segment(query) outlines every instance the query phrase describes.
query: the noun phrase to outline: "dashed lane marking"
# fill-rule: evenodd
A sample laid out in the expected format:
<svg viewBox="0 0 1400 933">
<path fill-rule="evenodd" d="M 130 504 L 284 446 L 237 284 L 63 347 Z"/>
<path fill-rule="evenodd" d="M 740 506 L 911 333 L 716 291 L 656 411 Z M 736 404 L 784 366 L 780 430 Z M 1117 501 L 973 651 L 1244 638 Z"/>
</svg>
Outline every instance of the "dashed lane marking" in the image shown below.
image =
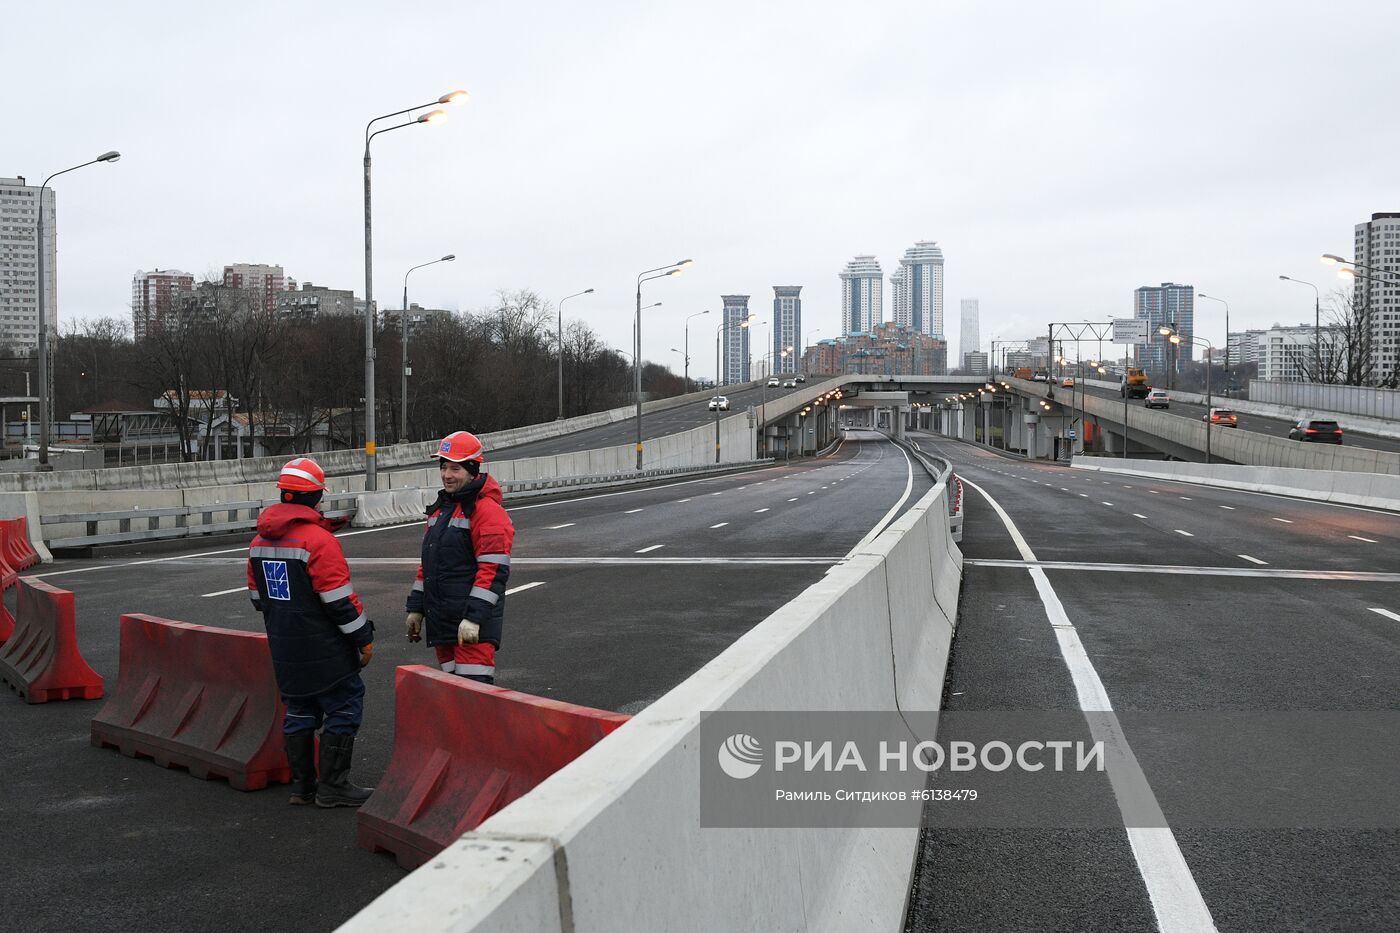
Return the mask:
<svg viewBox="0 0 1400 933">
<path fill-rule="evenodd" d="M 528 583 L 506 590 L 506 595 L 510 595 L 544 585 L 546 581 L 536 581 L 534 582 Z"/>
<path fill-rule="evenodd" d="M 565 523 L 553 526 L 548 526 L 547 530 L 560 530 L 566 528 L 575 526 L 576 523 L 569 522 L 571 523 Z"/>
<path fill-rule="evenodd" d="M 1276 517 L 1272 517 L 1271 521 L 1272 520 L 1276 521 L 1276 522 L 1292 524 L 1294 522 L 1291 520 Z"/>
<path fill-rule="evenodd" d="M 724 527 L 728 525 L 728 522 L 721 522 L 714 525 L 710 526 L 711 529 L 716 529 Z"/>
<path fill-rule="evenodd" d="M 1400 615 L 1385 609 L 1377 607 L 1370 607 L 1369 611 L 1380 615 L 1394 621 L 1400 621 Z"/>
<path fill-rule="evenodd" d="M 650 546 L 638 550 L 634 553 L 641 554 L 649 553 L 664 547 L 664 544 L 658 544 Z"/>
<path fill-rule="evenodd" d="M 1193 534 L 1184 530 L 1178 529 L 1174 529 L 1175 533 L 1181 534 L 1181 535 L 1189 537 L 1193 537 Z"/>
<path fill-rule="evenodd" d="M 1368 543 L 1380 543 L 1373 539 L 1372 539 L 1357 535 L 1348 535 L 1349 538 L 1360 541 Z"/>
<path fill-rule="evenodd" d="M 245 593 L 250 591 L 246 586 L 203 594 L 201 594 L 201 598 L 206 598 L 232 594 L 241 592 Z"/>
</svg>

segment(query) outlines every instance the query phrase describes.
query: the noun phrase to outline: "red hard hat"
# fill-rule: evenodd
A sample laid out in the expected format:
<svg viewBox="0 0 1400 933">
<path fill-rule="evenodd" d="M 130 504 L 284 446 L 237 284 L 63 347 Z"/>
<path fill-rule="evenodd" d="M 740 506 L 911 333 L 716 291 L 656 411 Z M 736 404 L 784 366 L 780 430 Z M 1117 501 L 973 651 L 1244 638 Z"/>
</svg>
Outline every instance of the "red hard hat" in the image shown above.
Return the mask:
<svg viewBox="0 0 1400 933">
<path fill-rule="evenodd" d="M 291 460 L 283 466 L 277 484 L 278 489 L 297 492 L 313 492 L 325 489 L 325 475 L 321 467 L 312 459 L 303 457 Z"/>
<path fill-rule="evenodd" d="M 443 438 L 440 444 L 437 456 L 441 459 L 459 463 L 469 461 L 484 462 L 483 446 L 478 438 L 474 434 L 464 431 L 457 431 Z"/>
</svg>

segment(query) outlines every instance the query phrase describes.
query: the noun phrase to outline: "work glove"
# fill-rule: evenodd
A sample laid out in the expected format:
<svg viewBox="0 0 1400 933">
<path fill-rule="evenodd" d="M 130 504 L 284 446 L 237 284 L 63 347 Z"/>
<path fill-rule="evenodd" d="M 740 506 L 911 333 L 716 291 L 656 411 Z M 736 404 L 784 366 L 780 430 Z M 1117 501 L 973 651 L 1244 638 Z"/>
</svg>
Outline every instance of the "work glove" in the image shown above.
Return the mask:
<svg viewBox="0 0 1400 933">
<path fill-rule="evenodd" d="M 362 669 L 370 663 L 374 652 L 374 644 L 371 642 L 360 649 L 360 665 Z"/>
<path fill-rule="evenodd" d="M 479 625 L 464 618 L 459 624 L 457 645 L 474 644 L 479 643 L 479 635 L 480 629 Z"/>
<path fill-rule="evenodd" d="M 408 640 L 411 642 L 417 642 L 421 640 L 421 634 L 424 617 L 423 613 L 415 612 L 411 612 L 407 614 L 405 624 Z"/>
</svg>

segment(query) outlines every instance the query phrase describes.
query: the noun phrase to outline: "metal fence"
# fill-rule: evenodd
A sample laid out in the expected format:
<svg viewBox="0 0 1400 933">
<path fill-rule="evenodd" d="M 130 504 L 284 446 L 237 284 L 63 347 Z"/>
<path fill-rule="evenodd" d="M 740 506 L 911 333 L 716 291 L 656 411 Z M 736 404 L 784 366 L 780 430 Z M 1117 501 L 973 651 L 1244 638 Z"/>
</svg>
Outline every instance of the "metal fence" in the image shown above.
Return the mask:
<svg viewBox="0 0 1400 933">
<path fill-rule="evenodd" d="M 1257 380 L 1250 380 L 1249 400 L 1298 408 L 1400 421 L 1400 391 L 1359 386 L 1328 385 Z"/>
</svg>

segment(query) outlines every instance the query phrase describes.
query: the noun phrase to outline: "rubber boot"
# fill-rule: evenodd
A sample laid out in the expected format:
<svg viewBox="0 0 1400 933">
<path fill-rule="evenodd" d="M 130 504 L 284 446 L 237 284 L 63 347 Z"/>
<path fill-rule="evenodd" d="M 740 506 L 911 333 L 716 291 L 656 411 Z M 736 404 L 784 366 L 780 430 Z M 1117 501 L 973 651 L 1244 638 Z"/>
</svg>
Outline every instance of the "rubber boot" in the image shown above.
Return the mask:
<svg viewBox="0 0 1400 933">
<path fill-rule="evenodd" d="M 317 791 L 317 775 L 315 749 L 315 733 L 310 731 L 284 736 L 284 745 L 292 776 L 290 805 L 309 805 L 315 802 Z"/>
<path fill-rule="evenodd" d="M 320 748 L 320 780 L 316 791 L 315 802 L 318 807 L 327 808 L 342 806 L 359 807 L 371 796 L 373 789 L 356 786 L 347 779 L 353 760 L 354 736 L 322 734 Z"/>
</svg>

